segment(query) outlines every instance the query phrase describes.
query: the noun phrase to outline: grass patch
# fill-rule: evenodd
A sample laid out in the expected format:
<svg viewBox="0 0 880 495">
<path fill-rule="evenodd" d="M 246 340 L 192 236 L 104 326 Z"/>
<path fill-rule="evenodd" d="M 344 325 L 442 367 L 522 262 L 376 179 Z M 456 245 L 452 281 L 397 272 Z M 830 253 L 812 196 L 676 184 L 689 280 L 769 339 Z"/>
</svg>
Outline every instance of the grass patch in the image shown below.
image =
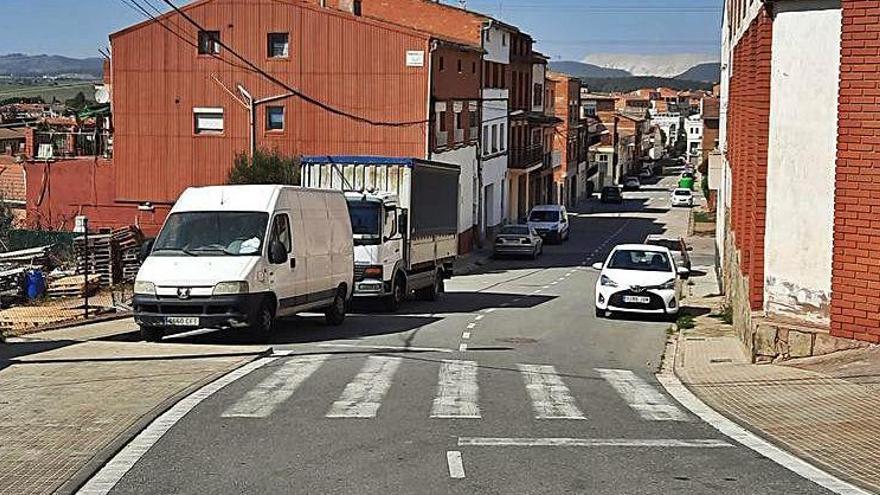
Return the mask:
<svg viewBox="0 0 880 495">
<path fill-rule="evenodd" d="M 715 217 L 714 215 L 704 211 L 694 211 L 693 214 L 695 222 L 700 223 L 715 223 Z"/>
<path fill-rule="evenodd" d="M 693 315 L 686 314 L 679 316 L 676 322 L 677 327 L 685 330 L 694 328 L 696 326 L 695 319 Z"/>
<path fill-rule="evenodd" d="M 733 325 L 733 309 L 729 306 L 725 305 L 718 313 L 710 315 L 712 317 L 720 320 L 724 323 L 729 325 Z"/>
</svg>

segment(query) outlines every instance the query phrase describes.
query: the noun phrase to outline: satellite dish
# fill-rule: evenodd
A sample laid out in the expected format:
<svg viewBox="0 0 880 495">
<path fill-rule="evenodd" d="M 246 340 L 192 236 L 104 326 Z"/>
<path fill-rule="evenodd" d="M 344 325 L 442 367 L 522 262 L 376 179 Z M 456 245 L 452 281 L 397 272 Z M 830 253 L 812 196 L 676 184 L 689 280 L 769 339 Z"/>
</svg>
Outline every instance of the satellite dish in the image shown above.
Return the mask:
<svg viewBox="0 0 880 495">
<path fill-rule="evenodd" d="M 95 99 L 97 103 L 101 104 L 105 104 L 110 102 L 110 95 L 109 86 L 101 84 L 103 85 L 95 85 Z"/>
</svg>

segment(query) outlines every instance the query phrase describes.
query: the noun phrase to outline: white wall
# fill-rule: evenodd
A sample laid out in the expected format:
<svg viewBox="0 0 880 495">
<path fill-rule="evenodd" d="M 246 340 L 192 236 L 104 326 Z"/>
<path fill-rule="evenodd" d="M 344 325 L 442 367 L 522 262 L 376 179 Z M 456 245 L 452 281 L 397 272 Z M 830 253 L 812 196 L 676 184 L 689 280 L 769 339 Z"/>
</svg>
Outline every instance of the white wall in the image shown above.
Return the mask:
<svg viewBox="0 0 880 495">
<path fill-rule="evenodd" d="M 469 146 L 434 154 L 430 158 L 435 161 L 459 165 L 461 169 L 459 185 L 459 232 L 464 232 L 476 225 L 478 197 L 476 186 L 477 146 Z"/>
<path fill-rule="evenodd" d="M 828 322 L 831 286 L 838 89 L 841 15 L 839 8 L 829 8 L 840 2 L 820 1 L 796 2 L 775 2 L 776 17 L 773 28 L 771 71 L 771 99 L 767 178 L 767 212 L 765 246 L 765 311 L 790 314 L 822 323 Z"/>
<path fill-rule="evenodd" d="M 486 217 L 487 221 L 486 228 L 490 228 L 500 225 L 507 212 L 505 209 L 509 209 L 509 193 L 508 186 L 505 181 L 507 173 L 507 154 L 482 161 L 483 188 L 491 184 L 494 188 L 494 196 L 493 200 L 494 204 L 488 211 L 493 212 L 493 214 Z M 486 208 L 487 204 L 482 205 Z"/>
<path fill-rule="evenodd" d="M 510 64 L 510 50 L 511 34 L 507 31 L 497 27 L 493 27 L 483 31 L 483 47 L 486 52 L 484 56 L 484 60 L 497 63 Z M 506 36 L 506 45 L 504 40 Z"/>
</svg>

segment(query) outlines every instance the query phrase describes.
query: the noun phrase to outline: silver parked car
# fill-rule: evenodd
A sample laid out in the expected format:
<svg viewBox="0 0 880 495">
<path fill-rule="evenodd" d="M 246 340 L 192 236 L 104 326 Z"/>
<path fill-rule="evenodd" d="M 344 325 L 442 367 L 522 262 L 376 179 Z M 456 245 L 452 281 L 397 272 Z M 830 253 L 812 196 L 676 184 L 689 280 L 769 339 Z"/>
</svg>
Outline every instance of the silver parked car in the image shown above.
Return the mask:
<svg viewBox="0 0 880 495">
<path fill-rule="evenodd" d="M 530 256 L 532 259 L 536 259 L 543 251 L 543 241 L 535 229 L 526 225 L 509 225 L 502 228 L 495 238 L 494 249 L 494 255 L 497 257 L 508 255 Z"/>
</svg>

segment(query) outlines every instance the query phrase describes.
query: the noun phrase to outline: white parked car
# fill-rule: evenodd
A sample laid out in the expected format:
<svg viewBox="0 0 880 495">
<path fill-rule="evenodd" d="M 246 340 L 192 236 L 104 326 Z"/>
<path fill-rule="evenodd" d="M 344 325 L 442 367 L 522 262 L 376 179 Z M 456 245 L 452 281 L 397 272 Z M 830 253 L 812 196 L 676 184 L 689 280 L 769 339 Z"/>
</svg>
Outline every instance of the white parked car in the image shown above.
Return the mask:
<svg viewBox="0 0 880 495">
<path fill-rule="evenodd" d="M 639 244 L 617 245 L 604 263 L 595 263 L 592 268 L 602 271 L 596 285 L 595 298 L 596 316 L 601 318 L 612 312 L 625 312 L 676 316 L 679 311 L 682 281 L 689 273 L 687 269 L 677 266 L 669 249 L 659 246 Z"/>
<path fill-rule="evenodd" d="M 541 237 L 549 242 L 561 242 L 569 239 L 570 235 L 569 223 L 565 207 L 560 205 L 540 205 L 534 207 L 529 214 L 528 223 L 528 227 L 535 229 Z"/>
<path fill-rule="evenodd" d="M 691 190 L 684 188 L 677 188 L 671 192 L 671 204 L 673 207 L 678 206 L 683 206 L 692 207 L 694 203 L 693 194 Z"/>
</svg>

